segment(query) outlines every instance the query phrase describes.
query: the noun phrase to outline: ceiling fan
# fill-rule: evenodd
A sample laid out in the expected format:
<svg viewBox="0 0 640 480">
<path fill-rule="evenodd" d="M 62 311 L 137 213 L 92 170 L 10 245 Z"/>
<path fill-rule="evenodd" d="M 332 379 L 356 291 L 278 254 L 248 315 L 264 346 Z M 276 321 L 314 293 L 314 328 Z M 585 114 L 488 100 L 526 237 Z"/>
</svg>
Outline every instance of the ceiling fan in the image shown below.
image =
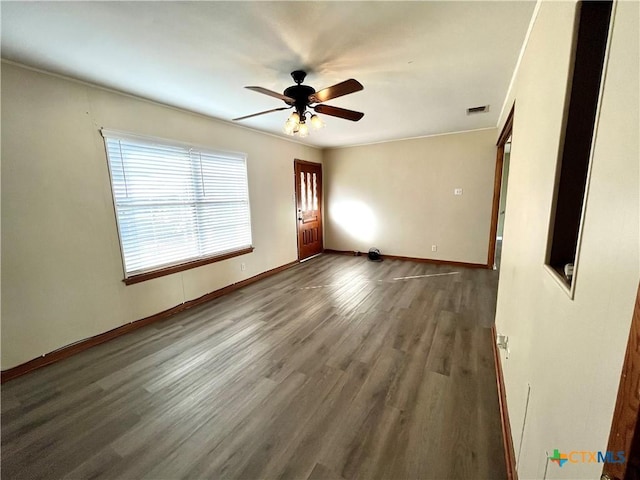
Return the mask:
<svg viewBox="0 0 640 480">
<path fill-rule="evenodd" d="M 245 88 L 283 100 L 289 106 L 272 109 L 236 118 L 232 121 L 238 121 L 273 112 L 290 109 L 295 109 L 286 122 L 284 128 L 285 133 L 290 135 L 307 136 L 309 131 L 307 120 L 314 128 L 321 128 L 323 124 L 322 120 L 314 113 L 308 112 L 309 108 L 315 112 L 353 121 L 358 121 L 363 117 L 364 113 L 323 104 L 323 102 L 362 90 L 364 86 L 354 79 L 350 79 L 316 92 L 314 88 L 302 84 L 307 74 L 301 70 L 295 70 L 291 75 L 296 84 L 285 89 L 283 94 L 264 88 L 256 86 L 249 86 Z"/>
</svg>

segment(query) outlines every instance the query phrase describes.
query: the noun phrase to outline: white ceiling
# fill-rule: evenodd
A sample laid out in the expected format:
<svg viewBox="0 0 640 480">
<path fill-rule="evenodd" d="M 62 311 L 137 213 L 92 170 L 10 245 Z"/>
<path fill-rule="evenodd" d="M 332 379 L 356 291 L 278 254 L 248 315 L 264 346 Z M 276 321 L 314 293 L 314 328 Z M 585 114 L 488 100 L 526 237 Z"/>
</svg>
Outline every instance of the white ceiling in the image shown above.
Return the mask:
<svg viewBox="0 0 640 480">
<path fill-rule="evenodd" d="M 349 145 L 483 128 L 495 127 L 534 7 L 535 1 L 413 2 L 1 2 L 1 52 L 3 58 L 225 120 L 285 105 L 283 101 L 241 88 L 247 85 L 256 85 L 280 92 L 293 83 L 289 73 L 297 68 L 309 71 L 306 83 L 319 90 L 351 77 L 365 85 L 363 91 L 325 103 L 366 113 L 363 119 L 356 123 L 323 115 L 327 128 L 313 132 L 303 141 L 320 147 Z M 289 112 L 283 111 L 242 121 L 242 125 L 280 135 Z M 490 104 L 490 113 L 466 116 L 466 107 Z"/>
</svg>

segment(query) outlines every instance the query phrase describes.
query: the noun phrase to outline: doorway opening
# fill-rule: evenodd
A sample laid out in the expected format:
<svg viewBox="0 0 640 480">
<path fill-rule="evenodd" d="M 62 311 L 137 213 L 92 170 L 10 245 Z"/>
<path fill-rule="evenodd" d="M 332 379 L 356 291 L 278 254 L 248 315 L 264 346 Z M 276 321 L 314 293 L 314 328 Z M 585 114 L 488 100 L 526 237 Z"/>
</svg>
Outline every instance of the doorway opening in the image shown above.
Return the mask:
<svg viewBox="0 0 640 480">
<path fill-rule="evenodd" d="M 500 270 L 500 264 L 502 251 L 502 247 L 504 235 L 504 228 L 507 205 L 506 198 L 508 183 L 509 170 L 511 146 L 511 137 L 509 137 L 504 147 L 503 162 L 502 166 L 501 183 L 497 225 L 496 240 L 494 257 L 493 270 Z"/>
<path fill-rule="evenodd" d="M 499 138 L 497 144 L 497 152 L 494 183 L 494 190 L 490 234 L 487 268 L 499 269 L 502 252 L 502 248 L 504 241 L 504 224 L 507 210 L 506 199 L 511 150 L 511 145 L 514 111 L 514 107 L 512 107 Z"/>
<path fill-rule="evenodd" d="M 297 234 L 298 246 L 298 260 L 302 261 L 323 252 L 322 202 L 322 164 L 295 159 L 294 164 L 296 203 Z"/>
</svg>

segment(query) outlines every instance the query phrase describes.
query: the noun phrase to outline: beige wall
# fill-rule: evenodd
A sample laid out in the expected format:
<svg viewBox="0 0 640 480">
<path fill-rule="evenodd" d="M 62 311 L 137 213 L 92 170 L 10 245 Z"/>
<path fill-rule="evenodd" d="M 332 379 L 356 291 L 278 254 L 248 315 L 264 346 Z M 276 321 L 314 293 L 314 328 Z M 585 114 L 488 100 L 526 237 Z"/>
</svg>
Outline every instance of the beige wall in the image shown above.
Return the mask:
<svg viewBox="0 0 640 480">
<path fill-rule="evenodd" d="M 600 478 L 602 463 L 547 464 L 547 454 L 558 448 L 560 452 L 606 450 L 607 442 L 640 272 L 639 265 L 639 99 L 638 2 L 619 2 L 615 14 L 610 53 L 597 129 L 582 241 L 577 267 L 575 295 L 573 301 L 544 268 L 545 254 L 569 65 L 575 6 L 573 2 L 542 2 L 510 98 L 516 101 L 503 250 L 496 319 L 498 331 L 509 336 L 510 356 L 502 358 L 509 411 L 516 452 L 520 451 L 528 384 L 531 392 L 518 467 L 520 479 L 541 479 L 547 467 L 546 478 Z"/>
<path fill-rule="evenodd" d="M 9 368 L 66 345 L 161 311 L 225 286 L 295 260 L 297 256 L 293 179 L 293 158 L 321 162 L 321 151 L 204 117 L 3 63 L 2 76 L 2 369 Z M 98 131 L 102 127 L 194 143 L 218 149 L 247 152 L 254 253 L 130 286 L 122 284 L 123 273 L 103 140 Z M 246 272 L 240 269 L 240 262 L 246 262 Z"/>
<path fill-rule="evenodd" d="M 485 264 L 487 260 L 496 150 L 496 129 L 488 129 L 471 132 L 329 150 L 325 151 L 326 219 L 326 248 L 366 252 L 371 247 L 377 247 L 384 254 Z M 454 188 L 463 188 L 463 196 L 454 196 Z M 432 252 L 431 247 L 437 244 L 437 252 Z"/>
</svg>

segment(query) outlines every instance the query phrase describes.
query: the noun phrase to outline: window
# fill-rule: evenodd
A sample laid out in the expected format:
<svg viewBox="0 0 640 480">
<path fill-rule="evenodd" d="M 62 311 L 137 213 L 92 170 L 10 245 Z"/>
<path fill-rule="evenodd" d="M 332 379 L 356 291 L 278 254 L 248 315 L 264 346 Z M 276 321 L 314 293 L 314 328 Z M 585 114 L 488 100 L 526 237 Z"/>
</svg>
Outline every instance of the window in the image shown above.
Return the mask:
<svg viewBox="0 0 640 480">
<path fill-rule="evenodd" d="M 550 241 L 547 258 L 547 263 L 558 275 L 567 287 L 572 287 L 578 248 L 581 223 L 587 186 L 591 151 L 595 128 L 600 90 L 604 65 L 612 5 L 612 1 L 579 2 L 578 7 L 577 33 L 574 42 L 573 70 L 564 129 L 564 141 L 561 147 L 559 178 L 555 193 L 553 218 L 551 218 Z"/>
<path fill-rule="evenodd" d="M 211 151 L 200 148 L 105 130 L 102 130 L 107 152 L 115 208 L 125 272 L 125 283 L 132 283 L 252 251 L 252 244 L 246 161 L 244 154 Z"/>
</svg>

